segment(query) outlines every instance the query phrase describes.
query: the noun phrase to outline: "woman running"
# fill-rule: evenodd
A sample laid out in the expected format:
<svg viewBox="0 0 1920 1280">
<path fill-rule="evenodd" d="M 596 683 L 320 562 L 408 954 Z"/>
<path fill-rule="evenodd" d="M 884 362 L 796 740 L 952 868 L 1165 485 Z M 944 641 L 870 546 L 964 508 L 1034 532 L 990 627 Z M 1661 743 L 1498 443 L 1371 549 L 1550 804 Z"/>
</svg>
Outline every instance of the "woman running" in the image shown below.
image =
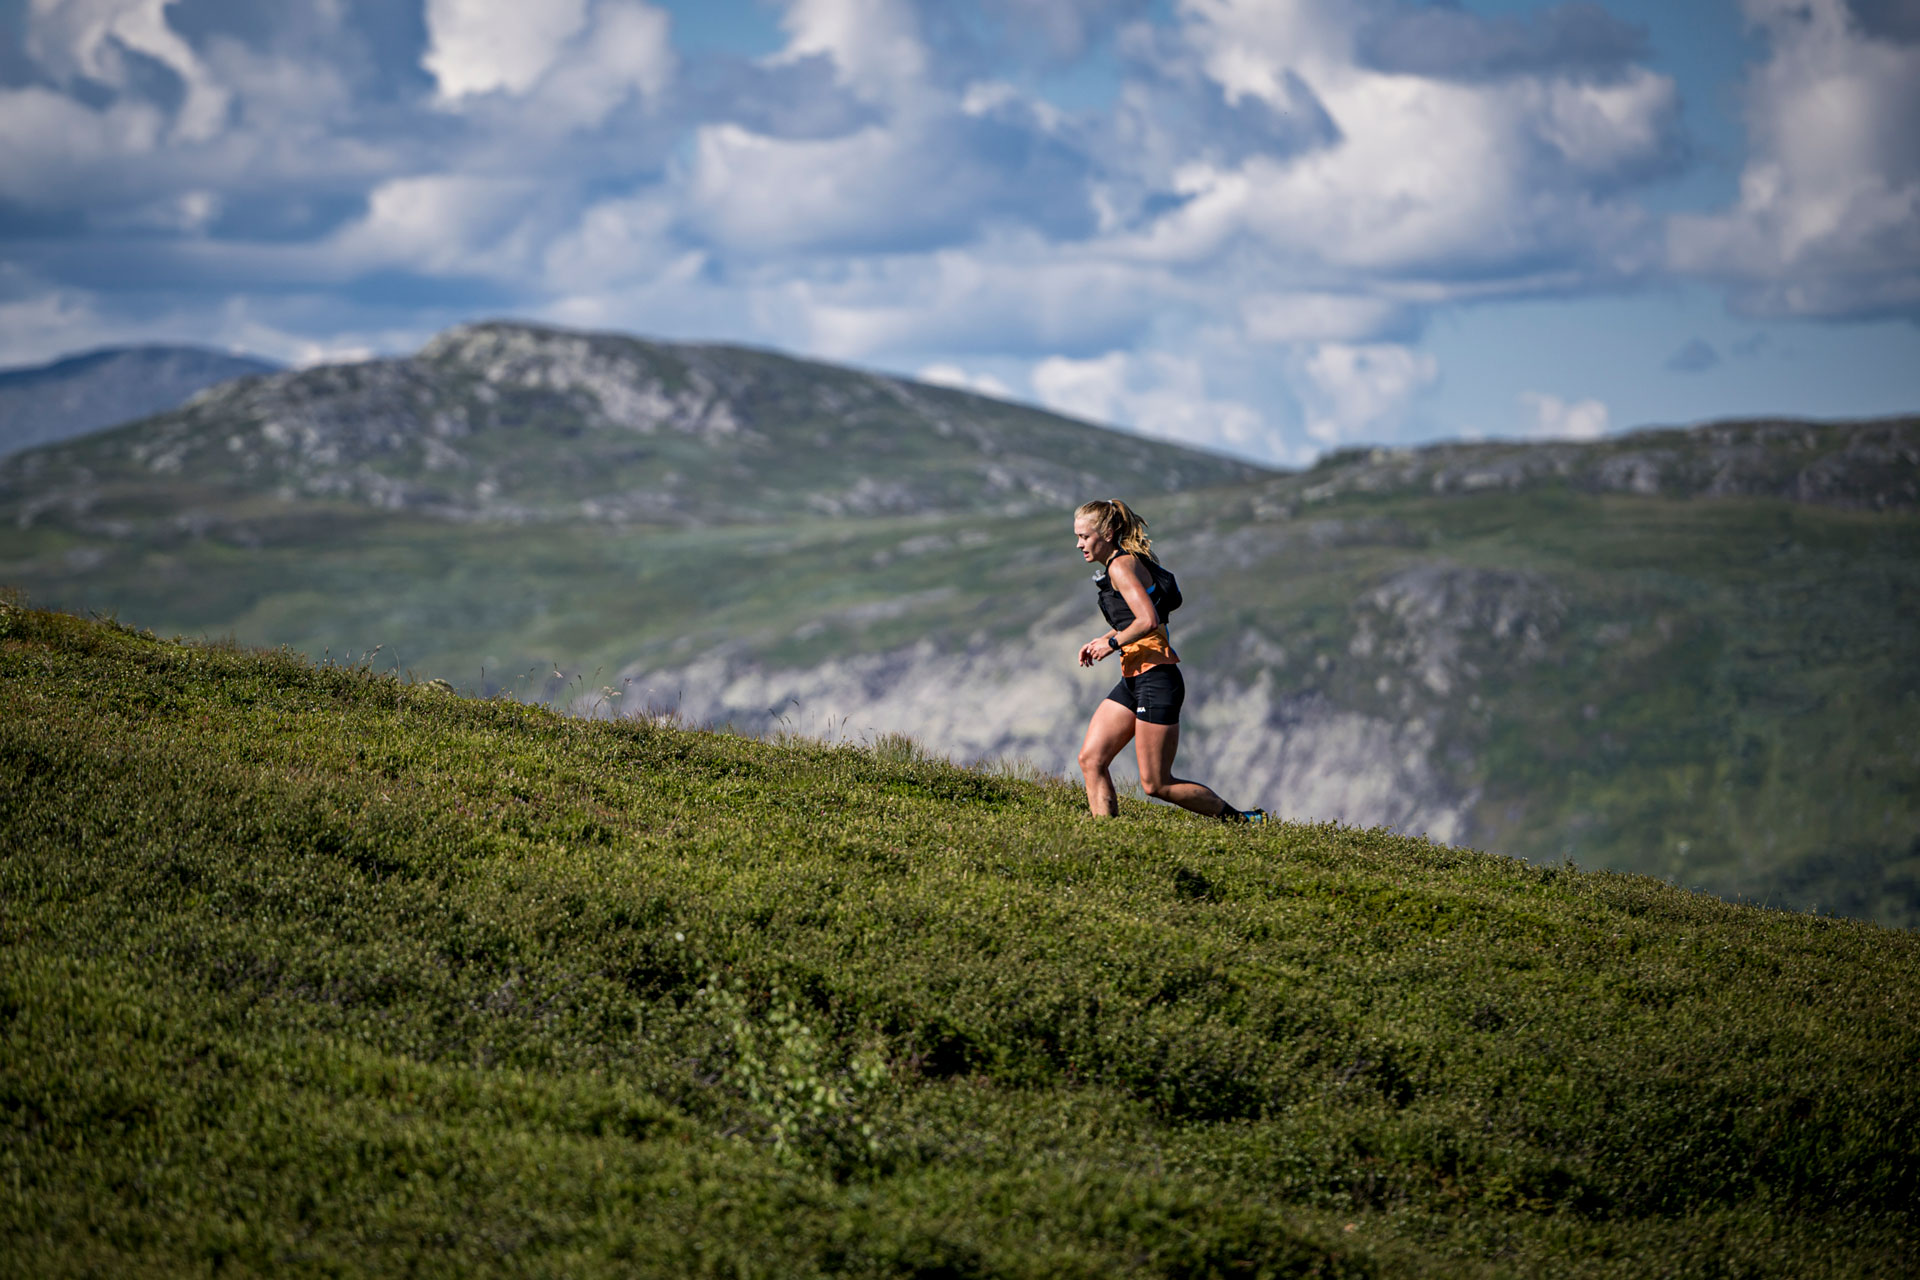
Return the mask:
<svg viewBox="0 0 1920 1280">
<path fill-rule="evenodd" d="M 1144 520 L 1118 499 L 1090 501 L 1074 514 L 1074 538 L 1084 560 L 1100 567 L 1094 575 L 1100 608 L 1112 630 L 1080 647 L 1079 664 L 1086 668 L 1118 652 L 1121 658 L 1121 679 L 1093 713 L 1079 756 L 1091 812 L 1096 816 L 1117 815 L 1117 798 L 1108 770 L 1113 760 L 1129 741 L 1134 741 L 1142 788 L 1148 796 L 1230 822 L 1267 822 L 1264 810 L 1236 811 L 1206 785 L 1174 777 L 1171 771 L 1179 737 L 1178 719 L 1185 693 L 1178 657 L 1171 645 L 1163 606 L 1175 585 L 1153 556 Z"/>
</svg>

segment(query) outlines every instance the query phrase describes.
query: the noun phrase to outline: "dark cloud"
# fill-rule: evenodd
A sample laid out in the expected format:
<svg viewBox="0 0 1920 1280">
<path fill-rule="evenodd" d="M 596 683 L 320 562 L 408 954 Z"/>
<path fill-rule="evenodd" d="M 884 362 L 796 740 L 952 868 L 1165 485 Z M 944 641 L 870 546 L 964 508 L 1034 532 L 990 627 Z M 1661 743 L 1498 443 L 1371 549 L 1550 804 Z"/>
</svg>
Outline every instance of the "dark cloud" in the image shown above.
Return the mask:
<svg viewBox="0 0 1920 1280">
<path fill-rule="evenodd" d="M 1920 43 L 1920 0 L 1848 0 L 1848 8 L 1861 31 L 1870 37 L 1899 43 Z"/>
<path fill-rule="evenodd" d="M 27 28 L 27 0 L 0 0 L 0 86 L 16 86 L 39 82 L 42 78 L 39 70 L 25 52 L 25 39 Z"/>
<path fill-rule="evenodd" d="M 1000 43 L 1007 53 L 1030 60 L 1037 55 L 1054 61 L 1069 62 L 1112 36 L 1116 28 L 1148 11 L 1150 0 L 985 0 L 985 11 L 1000 19 Z M 935 0 L 939 9 L 955 8 L 945 0 Z"/>
<path fill-rule="evenodd" d="M 1663 365 L 1667 371 L 1685 373 L 1701 373 L 1713 368 L 1721 363 L 1721 357 L 1713 345 L 1702 338 L 1694 337 L 1671 355 Z"/>
<path fill-rule="evenodd" d="M 419 63 L 427 43 L 424 2 L 396 3 L 391 0 L 348 0 L 341 4 L 323 0 L 279 0 L 265 5 L 257 0 L 175 0 L 167 9 L 167 24 L 202 53 L 215 40 L 234 40 L 259 53 L 323 60 L 350 80 L 361 101 L 387 102 L 422 98 L 432 92 L 433 81 Z"/>
<path fill-rule="evenodd" d="M 1646 29 L 1620 21 L 1599 4 L 1573 0 L 1522 19 L 1482 17 L 1448 4 L 1396 9 L 1363 29 L 1359 52 L 1363 62 L 1381 70 L 1441 78 L 1480 79 L 1522 74 L 1554 72 L 1602 76 L 1618 73 L 1645 59 L 1650 51 Z"/>
<path fill-rule="evenodd" d="M 255 243 L 294 243 L 313 240 L 336 230 L 367 212 L 366 192 L 356 186 L 349 190 L 290 190 L 283 188 L 241 192 L 224 198 L 218 215 L 207 229 L 212 237 L 237 239 Z"/>
</svg>

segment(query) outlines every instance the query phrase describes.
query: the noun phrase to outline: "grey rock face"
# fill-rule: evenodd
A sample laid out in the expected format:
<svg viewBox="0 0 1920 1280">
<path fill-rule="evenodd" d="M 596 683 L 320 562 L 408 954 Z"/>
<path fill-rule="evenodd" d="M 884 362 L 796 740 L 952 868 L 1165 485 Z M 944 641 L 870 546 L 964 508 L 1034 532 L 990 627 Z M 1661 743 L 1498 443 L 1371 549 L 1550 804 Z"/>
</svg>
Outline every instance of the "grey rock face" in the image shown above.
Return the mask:
<svg viewBox="0 0 1920 1280">
<path fill-rule="evenodd" d="M 62 441 L 109 426 L 173 409 L 209 386 L 235 379 L 273 372 L 279 367 L 269 362 L 192 347 L 147 346 L 96 351 L 37 367 L 0 371 L 0 455 Z"/>
<path fill-rule="evenodd" d="M 926 642 L 890 653 L 853 655 L 808 668 L 772 668 L 743 655 L 710 655 L 679 667 L 634 666 L 623 673 L 639 707 L 670 711 L 692 724 L 728 725 L 757 735 L 785 729 L 815 737 L 863 742 L 898 732 L 955 761 L 1021 760 L 1053 773 L 1077 778 L 1076 756 L 1083 724 L 1119 674 L 1113 663 L 1081 671 L 1071 658 L 1086 626 L 1036 628 L 1022 641 L 952 655 Z M 1181 754 L 1181 775 L 1203 779 L 1241 806 L 1261 805 L 1286 818 L 1389 826 L 1450 842 L 1466 839 L 1474 796 L 1463 792 L 1437 764 L 1435 724 L 1417 717 L 1406 723 L 1341 707 L 1319 695 L 1287 692 L 1262 670 L 1246 683 L 1226 673 L 1199 673 L 1190 684 Z M 1136 769 L 1129 750 L 1113 765 L 1116 783 L 1126 789 Z M 990 701 L 961 695 L 961 690 L 992 690 Z"/>
</svg>

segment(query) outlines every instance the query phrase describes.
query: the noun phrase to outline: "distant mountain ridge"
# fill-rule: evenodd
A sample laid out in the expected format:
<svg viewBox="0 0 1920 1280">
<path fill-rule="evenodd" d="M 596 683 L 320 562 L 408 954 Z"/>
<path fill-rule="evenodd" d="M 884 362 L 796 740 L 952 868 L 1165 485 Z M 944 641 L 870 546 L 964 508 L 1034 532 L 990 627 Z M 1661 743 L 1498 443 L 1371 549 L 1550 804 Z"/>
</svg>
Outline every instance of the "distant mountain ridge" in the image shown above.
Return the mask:
<svg viewBox="0 0 1920 1280">
<path fill-rule="evenodd" d="M 0 456 L 65 440 L 106 427 L 173 409 L 204 389 L 232 379 L 275 372 L 282 366 L 267 361 L 191 346 L 145 345 L 94 350 L 38 366 L 0 370 Z"/>
<path fill-rule="evenodd" d="M 350 502 L 465 521 L 591 520 L 616 523 L 727 524 L 796 517 L 982 511 L 1008 514 L 1059 506 L 1117 486 L 1162 493 L 1271 475 L 1259 467 L 964 392 L 742 348 L 685 344 L 494 323 L 454 328 L 413 357 L 313 368 L 215 388 L 178 411 L 129 432 L 80 442 L 0 468 L 0 487 L 30 472 L 42 494 L 85 504 L 101 487 L 175 474 L 228 491 Z"/>
<path fill-rule="evenodd" d="M 1448 442 L 1413 447 L 1340 450 L 1325 457 L 1313 468 L 1277 486 L 1311 504 L 1344 494 L 1422 493 L 1460 494 L 1558 484 L 1587 493 L 1624 493 L 1681 498 L 1764 497 L 1849 509 L 1882 510 L 1920 507 L 1920 418 L 1907 416 L 1848 421 L 1776 419 L 1727 420 L 1683 428 L 1646 428 L 1592 441 L 1524 441 Z"/>
<path fill-rule="evenodd" d="M 1280 473 L 944 388 L 757 351 L 489 323 L 450 331 L 413 356 L 226 383 L 161 416 L 0 460 L 0 578 L 42 604 L 107 611 L 154 629 L 377 658 L 396 668 L 594 713 L 670 710 L 695 723 L 857 738 L 898 731 L 959 760 L 1014 757 L 1070 775 L 1082 724 L 1115 675 L 1071 660 L 1101 625 L 1067 522 L 1079 500 L 1119 494 L 1140 505 L 1188 600 L 1173 628 L 1189 677 L 1182 769 L 1284 815 L 1394 828 L 1503 852 L 1649 873 L 1718 892 L 1920 925 L 1920 434 L 1920 418 L 1853 423 L 1733 422 L 1571 443 L 1479 442 L 1337 453 L 1308 471 Z"/>
</svg>

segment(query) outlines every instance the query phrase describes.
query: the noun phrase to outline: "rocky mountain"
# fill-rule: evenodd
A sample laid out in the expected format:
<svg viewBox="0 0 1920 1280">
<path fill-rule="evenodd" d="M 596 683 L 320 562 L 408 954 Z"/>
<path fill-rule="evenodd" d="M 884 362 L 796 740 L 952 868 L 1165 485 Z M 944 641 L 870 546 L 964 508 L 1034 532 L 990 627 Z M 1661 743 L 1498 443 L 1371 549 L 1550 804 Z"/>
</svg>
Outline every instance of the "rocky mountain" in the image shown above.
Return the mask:
<svg viewBox="0 0 1920 1280">
<path fill-rule="evenodd" d="M 1583 493 L 1620 493 L 1672 497 L 1768 497 L 1850 509 L 1885 510 L 1920 506 L 1920 419 L 1896 418 L 1850 422 L 1779 420 L 1730 421 L 1691 428 L 1648 429 L 1598 441 L 1522 443 L 1507 441 L 1439 444 L 1419 448 L 1346 450 L 1326 456 L 1312 471 L 1274 487 L 1276 494 L 1307 504 L 1346 494 L 1460 494 L 1559 485 Z"/>
<path fill-rule="evenodd" d="M 488 324 L 450 332 L 414 358 L 277 375 L 220 388 L 148 422 L 0 461 L 0 577 L 42 603 L 106 610 L 144 626 L 298 648 L 604 714 L 665 713 L 749 732 L 859 738 L 903 732 L 939 752 L 1068 772 L 1084 719 L 1116 674 L 1074 666 L 1073 650 L 1101 627 L 1066 526 L 1075 501 L 1118 492 L 1143 507 L 1189 601 L 1173 628 L 1190 677 L 1182 769 L 1289 816 L 1379 825 L 1515 854 L 1646 872 L 1731 895 L 1920 924 L 1920 418 L 1856 423 L 1733 422 L 1576 444 L 1478 443 L 1337 455 L 1310 471 L 1278 474 L 950 390 L 751 351 Z"/>
<path fill-rule="evenodd" d="M 459 521 L 571 521 L 697 526 L 811 517 L 973 511 L 1015 514 L 1079 500 L 1076 495 L 1117 486 L 1159 492 L 1254 478 L 1256 467 L 962 392 L 740 348 L 650 343 L 626 337 L 490 324 L 454 329 L 413 357 L 309 369 L 214 388 L 185 407 L 136 430 L 35 455 L 0 471 L 0 487 L 35 489 L 37 508 L 91 509 L 107 492 L 175 477 L 223 500 L 266 494 L 283 501 L 338 501 Z"/>
<path fill-rule="evenodd" d="M 104 349 L 37 366 L 0 371 L 0 456 L 60 441 L 174 408 L 205 388 L 234 379 L 274 372 L 280 366 L 258 359 L 187 346 L 142 346 Z"/>
</svg>

